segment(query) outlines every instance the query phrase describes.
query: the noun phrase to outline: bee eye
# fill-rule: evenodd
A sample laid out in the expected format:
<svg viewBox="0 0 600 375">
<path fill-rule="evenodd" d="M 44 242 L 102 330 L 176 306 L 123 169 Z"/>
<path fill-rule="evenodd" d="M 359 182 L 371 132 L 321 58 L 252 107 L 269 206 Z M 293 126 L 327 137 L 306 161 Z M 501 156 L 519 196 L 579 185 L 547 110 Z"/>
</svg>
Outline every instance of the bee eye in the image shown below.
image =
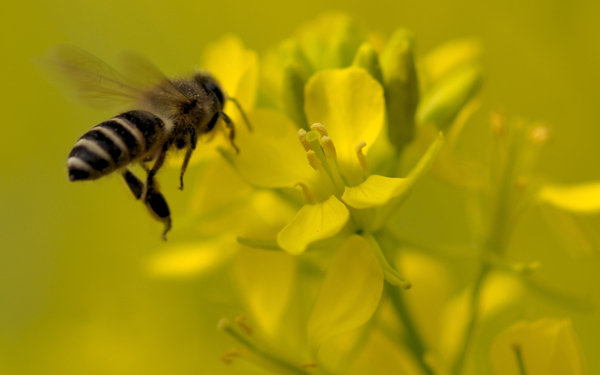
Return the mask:
<svg viewBox="0 0 600 375">
<path fill-rule="evenodd" d="M 224 103 L 224 95 L 221 89 L 215 84 L 211 82 L 205 82 L 204 85 L 208 92 L 210 92 L 214 93 L 222 107 L 223 107 Z"/>
</svg>

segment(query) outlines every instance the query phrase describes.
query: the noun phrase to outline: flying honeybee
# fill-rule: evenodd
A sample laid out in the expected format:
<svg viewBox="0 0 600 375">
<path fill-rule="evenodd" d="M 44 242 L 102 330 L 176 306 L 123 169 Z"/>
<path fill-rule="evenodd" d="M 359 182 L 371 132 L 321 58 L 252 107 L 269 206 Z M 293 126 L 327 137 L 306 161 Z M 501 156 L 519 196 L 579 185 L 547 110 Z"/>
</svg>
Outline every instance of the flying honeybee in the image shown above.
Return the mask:
<svg viewBox="0 0 600 375">
<path fill-rule="evenodd" d="M 248 126 L 250 126 L 237 101 L 228 97 L 219 83 L 207 71 L 199 71 L 186 78 L 167 79 L 153 64 L 136 55 L 128 55 L 121 73 L 87 52 L 72 46 L 61 45 L 55 47 L 40 61 L 65 83 L 71 85 L 79 97 L 94 105 L 125 105 L 130 109 L 100 124 L 83 135 L 75 144 L 67 160 L 68 176 L 71 181 L 94 180 L 118 170 L 135 198 L 144 202 L 152 216 L 164 223 L 163 241 L 171 227 L 170 209 L 154 178 L 166 159 L 167 153 L 173 149 L 186 149 L 180 175 L 180 189 L 183 189 L 183 177 L 200 135 L 211 133 L 221 118 L 224 122 L 232 146 L 239 152 L 234 142 L 235 130 L 233 123 L 223 111 L 226 101 L 231 100 L 236 104 Z M 139 178 L 127 167 L 138 162 L 147 173 L 145 180 Z"/>
</svg>

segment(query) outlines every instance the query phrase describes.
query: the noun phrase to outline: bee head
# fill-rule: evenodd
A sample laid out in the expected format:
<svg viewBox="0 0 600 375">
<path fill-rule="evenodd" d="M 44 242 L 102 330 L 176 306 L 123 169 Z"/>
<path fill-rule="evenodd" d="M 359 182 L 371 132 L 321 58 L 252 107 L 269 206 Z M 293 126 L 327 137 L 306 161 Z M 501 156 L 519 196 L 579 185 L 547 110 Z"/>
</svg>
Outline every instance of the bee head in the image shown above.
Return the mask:
<svg viewBox="0 0 600 375">
<path fill-rule="evenodd" d="M 194 77 L 195 81 L 205 88 L 210 95 L 214 95 L 217 99 L 222 109 L 223 108 L 227 99 L 226 95 L 220 85 L 209 73 L 205 72 L 199 72 Z"/>
</svg>

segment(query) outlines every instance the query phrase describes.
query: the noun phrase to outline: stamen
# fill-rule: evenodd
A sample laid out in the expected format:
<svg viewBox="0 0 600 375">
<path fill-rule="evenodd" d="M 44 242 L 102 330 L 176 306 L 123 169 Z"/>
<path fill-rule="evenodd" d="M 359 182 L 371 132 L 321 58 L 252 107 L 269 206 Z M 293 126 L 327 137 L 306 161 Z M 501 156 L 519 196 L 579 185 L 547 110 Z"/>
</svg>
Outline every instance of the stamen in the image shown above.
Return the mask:
<svg viewBox="0 0 600 375">
<path fill-rule="evenodd" d="M 322 165 L 322 163 L 317 156 L 314 150 L 310 150 L 306 153 L 309 163 L 313 169 L 318 170 Z"/>
<path fill-rule="evenodd" d="M 319 123 L 314 123 L 316 124 L 311 125 L 311 130 L 315 131 L 319 133 L 321 137 L 328 136 L 328 133 L 324 125 L 323 125 Z"/>
<path fill-rule="evenodd" d="M 312 149 L 310 143 L 308 142 L 306 138 L 307 132 L 303 129 L 299 129 L 298 132 L 298 137 L 300 141 L 306 152 Z"/>
<path fill-rule="evenodd" d="M 362 151 L 365 146 L 366 148 L 366 144 L 363 140 L 357 144 L 356 149 L 356 155 L 358 160 L 361 167 L 364 171 L 368 171 L 368 167 L 366 158 Z"/>
<path fill-rule="evenodd" d="M 321 145 L 324 151 L 326 158 L 331 159 L 337 159 L 337 154 L 336 149 L 330 137 L 328 136 L 323 136 L 321 139 Z"/>
<path fill-rule="evenodd" d="M 334 174 L 335 164 L 337 162 L 336 158 L 328 159 L 325 153 L 324 148 L 320 143 L 320 139 L 328 139 L 328 136 L 320 136 L 317 131 L 311 131 L 307 133 L 306 140 L 310 143 L 311 147 L 315 154 L 317 159 L 321 162 L 320 166 L 324 167 L 318 170 L 324 173 L 329 179 L 331 181 L 334 194 L 343 194 L 344 186 L 343 180 Z M 331 151 L 331 146 L 328 150 Z M 320 125 L 319 123 L 314 125 Z"/>
<path fill-rule="evenodd" d="M 239 358 L 242 354 L 242 350 L 238 348 L 232 348 L 234 349 L 230 349 L 220 357 L 224 364 L 231 364 L 235 358 Z"/>
<path fill-rule="evenodd" d="M 313 203 L 313 199 L 309 189 L 307 185 L 301 182 L 299 182 L 293 187 L 300 187 L 301 189 L 306 202 L 309 203 Z"/>
<path fill-rule="evenodd" d="M 222 357 L 225 362 L 231 360 L 237 356 L 252 361 L 251 358 L 253 357 L 260 361 L 264 367 L 278 371 L 275 373 L 282 373 L 282 368 L 285 373 L 296 374 L 305 374 L 300 367 L 285 360 L 264 349 L 264 347 L 252 339 L 242 334 L 232 325 L 228 319 L 224 318 L 218 322 L 218 328 L 229 335 L 245 347 L 238 352 L 231 351 L 227 353 Z M 246 355 L 246 350 L 253 355 Z"/>
<path fill-rule="evenodd" d="M 230 327 L 230 323 L 229 319 L 225 318 L 223 318 L 218 322 L 217 329 L 221 331 L 227 331 Z"/>
<path fill-rule="evenodd" d="M 246 315 L 242 314 L 240 315 L 234 319 L 235 322 L 246 335 L 251 335 L 253 331 L 252 327 L 251 327 L 247 321 L 247 319 Z"/>
</svg>

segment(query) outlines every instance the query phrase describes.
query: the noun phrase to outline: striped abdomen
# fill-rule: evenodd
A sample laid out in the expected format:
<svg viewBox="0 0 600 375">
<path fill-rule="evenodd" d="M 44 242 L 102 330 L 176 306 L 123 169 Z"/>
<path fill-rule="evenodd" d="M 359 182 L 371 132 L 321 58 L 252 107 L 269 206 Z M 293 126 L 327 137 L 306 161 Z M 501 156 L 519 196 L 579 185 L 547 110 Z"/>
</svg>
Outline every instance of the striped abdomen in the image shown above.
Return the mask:
<svg viewBox="0 0 600 375">
<path fill-rule="evenodd" d="M 158 117 L 147 111 L 135 110 L 126 112 L 98 125 L 83 135 L 78 141 L 71 152 L 67 163 L 69 171 L 69 177 L 70 181 L 96 179 L 130 163 L 147 154 L 163 136 L 165 131 L 164 122 Z"/>
</svg>

